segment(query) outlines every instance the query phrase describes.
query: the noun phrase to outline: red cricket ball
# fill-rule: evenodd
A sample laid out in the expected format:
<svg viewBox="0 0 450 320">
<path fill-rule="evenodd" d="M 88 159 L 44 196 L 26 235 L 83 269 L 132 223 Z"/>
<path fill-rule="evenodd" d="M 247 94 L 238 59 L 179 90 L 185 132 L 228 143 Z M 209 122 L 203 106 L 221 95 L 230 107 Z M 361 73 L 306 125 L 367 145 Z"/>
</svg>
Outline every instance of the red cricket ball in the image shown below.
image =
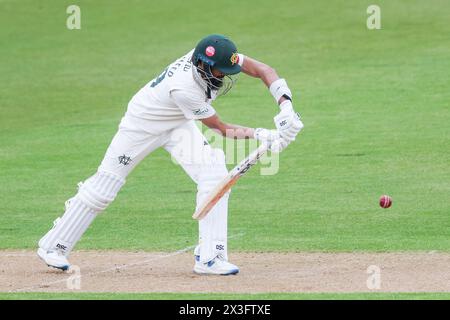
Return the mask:
<svg viewBox="0 0 450 320">
<path fill-rule="evenodd" d="M 389 208 L 392 204 L 392 198 L 390 196 L 386 195 L 382 195 L 380 198 L 379 203 L 382 208 Z"/>
</svg>

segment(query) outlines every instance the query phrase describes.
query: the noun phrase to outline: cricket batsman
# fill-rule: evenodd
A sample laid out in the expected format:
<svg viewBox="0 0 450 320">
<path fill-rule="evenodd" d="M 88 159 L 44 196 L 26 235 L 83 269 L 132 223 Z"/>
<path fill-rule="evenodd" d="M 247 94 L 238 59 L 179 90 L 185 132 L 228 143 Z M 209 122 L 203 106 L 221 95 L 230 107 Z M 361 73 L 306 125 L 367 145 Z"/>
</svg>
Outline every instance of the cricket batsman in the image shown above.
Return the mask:
<svg viewBox="0 0 450 320">
<path fill-rule="evenodd" d="M 104 211 L 115 198 L 124 184 L 129 173 L 148 155 L 158 148 L 165 148 L 197 185 L 196 205 L 200 206 L 209 193 L 228 173 L 225 163 L 225 155 L 221 149 L 212 148 L 195 123 L 197 119 L 208 127 L 230 139 L 256 139 L 268 145 L 272 152 L 280 152 L 292 142 L 303 127 L 300 117 L 294 110 L 292 103 L 292 94 L 285 80 L 279 77 L 273 68 L 238 52 L 234 43 L 225 36 L 213 34 L 203 38 L 196 47 L 172 63 L 159 75 L 138 91 L 130 101 L 116 133 L 96 173 L 78 185 L 78 192 L 66 202 L 64 214 L 55 220 L 52 229 L 40 239 L 37 254 L 48 266 L 64 270 L 70 267 L 68 257 L 76 244 L 98 214 Z M 240 72 L 262 80 L 281 109 L 274 119 L 276 129 L 252 128 L 226 123 L 221 120 L 212 106 L 213 101 L 230 90 Z M 199 221 L 199 242 L 194 251 L 194 273 L 227 275 L 239 273 L 239 268 L 228 261 L 227 245 L 228 191 L 204 219 Z"/>
</svg>

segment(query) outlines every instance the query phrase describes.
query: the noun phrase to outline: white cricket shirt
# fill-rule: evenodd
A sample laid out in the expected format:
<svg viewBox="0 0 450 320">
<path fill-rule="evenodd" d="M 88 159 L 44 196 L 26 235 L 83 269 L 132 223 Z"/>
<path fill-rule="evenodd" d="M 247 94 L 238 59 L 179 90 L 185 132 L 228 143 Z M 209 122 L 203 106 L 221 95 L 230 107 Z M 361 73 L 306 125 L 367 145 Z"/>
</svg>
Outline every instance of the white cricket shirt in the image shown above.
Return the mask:
<svg viewBox="0 0 450 320">
<path fill-rule="evenodd" d="M 136 126 L 140 129 L 156 135 L 179 126 L 189 120 L 196 119 L 202 119 L 210 117 L 216 113 L 211 104 L 217 97 L 217 91 L 211 91 L 211 99 L 208 99 L 206 93 L 206 84 L 200 77 L 194 78 L 194 72 L 197 72 L 191 62 L 191 59 L 194 49 L 189 52 L 169 65 L 160 75 L 153 79 L 137 92 L 129 102 L 126 114 L 122 121 L 121 125 L 127 126 L 131 125 Z M 240 54 L 239 64 L 242 65 L 244 56 Z"/>
</svg>

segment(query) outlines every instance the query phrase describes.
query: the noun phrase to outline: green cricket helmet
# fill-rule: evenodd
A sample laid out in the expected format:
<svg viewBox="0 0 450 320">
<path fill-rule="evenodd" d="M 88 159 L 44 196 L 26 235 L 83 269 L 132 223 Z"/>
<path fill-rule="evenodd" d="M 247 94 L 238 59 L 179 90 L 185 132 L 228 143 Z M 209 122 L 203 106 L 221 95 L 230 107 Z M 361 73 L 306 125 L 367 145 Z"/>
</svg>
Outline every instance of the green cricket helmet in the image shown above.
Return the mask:
<svg viewBox="0 0 450 320">
<path fill-rule="evenodd" d="M 229 91 L 236 81 L 236 77 L 231 76 L 237 74 L 241 71 L 241 67 L 239 64 L 239 56 L 235 44 L 225 36 L 216 34 L 212 34 L 202 39 L 197 45 L 192 56 L 192 62 L 201 76 L 207 83 L 209 90 L 214 90 L 221 91 L 217 94 L 224 94 Z M 212 69 L 216 69 L 226 76 L 222 78 L 218 78 L 213 75 Z M 202 62 L 202 67 L 198 67 L 200 62 Z"/>
</svg>

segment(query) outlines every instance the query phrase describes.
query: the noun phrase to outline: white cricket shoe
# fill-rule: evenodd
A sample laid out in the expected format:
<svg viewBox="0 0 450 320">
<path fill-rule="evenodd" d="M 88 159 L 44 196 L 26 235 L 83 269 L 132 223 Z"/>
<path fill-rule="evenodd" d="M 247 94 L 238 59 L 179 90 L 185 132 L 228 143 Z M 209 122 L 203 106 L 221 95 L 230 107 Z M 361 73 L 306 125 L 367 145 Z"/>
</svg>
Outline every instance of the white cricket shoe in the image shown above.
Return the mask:
<svg viewBox="0 0 450 320">
<path fill-rule="evenodd" d="M 200 263 L 200 256 L 196 255 L 195 260 L 194 272 L 198 274 L 203 274 L 226 275 L 230 275 L 239 273 L 239 268 L 235 265 L 230 263 L 224 259 L 219 255 L 210 261 L 206 263 Z"/>
<path fill-rule="evenodd" d="M 67 259 L 60 250 L 45 250 L 41 248 L 39 248 L 37 252 L 38 256 L 50 267 L 52 267 L 63 270 L 64 271 L 68 270 L 70 266 L 70 264 Z"/>
</svg>

